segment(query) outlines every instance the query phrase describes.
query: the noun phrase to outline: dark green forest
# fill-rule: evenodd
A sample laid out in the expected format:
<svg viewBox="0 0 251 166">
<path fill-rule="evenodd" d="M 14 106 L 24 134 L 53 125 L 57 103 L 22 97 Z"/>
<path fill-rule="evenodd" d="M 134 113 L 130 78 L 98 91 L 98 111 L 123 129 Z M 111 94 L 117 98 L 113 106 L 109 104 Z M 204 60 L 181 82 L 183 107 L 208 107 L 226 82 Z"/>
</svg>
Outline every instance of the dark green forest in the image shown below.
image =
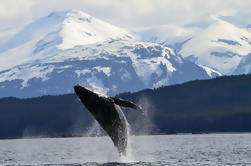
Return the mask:
<svg viewBox="0 0 251 166">
<path fill-rule="evenodd" d="M 251 132 L 251 75 L 241 75 L 239 76 L 226 76 L 208 80 L 201 80 L 188 82 L 180 85 L 167 86 L 152 90 L 144 90 L 137 93 L 126 93 L 119 95 L 119 97 L 135 101 L 139 101 L 143 98 L 152 103 L 153 107 L 150 111 L 156 129 L 161 132 L 196 133 L 221 132 Z"/>
<path fill-rule="evenodd" d="M 251 75 L 241 75 L 237 76 L 225 76 L 207 80 L 200 80 L 192 81 L 182 84 L 162 87 L 155 89 L 148 89 L 133 93 L 125 93 L 115 96 L 133 101 L 141 105 L 145 111 L 143 115 L 133 110 L 125 109 L 124 112 L 128 118 L 131 128 L 133 134 L 163 134 L 186 133 L 200 133 L 223 132 L 251 132 Z M 0 138 L 38 137 L 53 137 L 76 136 L 81 136 L 86 135 L 87 131 L 92 127 L 94 121 L 92 117 L 79 101 L 75 94 L 69 94 L 57 96 L 45 96 L 27 99 L 20 99 L 12 97 L 0 99 Z"/>
</svg>

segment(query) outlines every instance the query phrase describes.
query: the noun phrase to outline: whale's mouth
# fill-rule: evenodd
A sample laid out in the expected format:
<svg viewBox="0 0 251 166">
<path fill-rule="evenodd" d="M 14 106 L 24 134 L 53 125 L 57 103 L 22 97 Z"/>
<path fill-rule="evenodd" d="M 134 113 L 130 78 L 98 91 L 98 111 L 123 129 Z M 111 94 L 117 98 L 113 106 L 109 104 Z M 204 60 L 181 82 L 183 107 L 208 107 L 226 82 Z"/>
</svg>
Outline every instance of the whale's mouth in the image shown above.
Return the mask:
<svg viewBox="0 0 251 166">
<path fill-rule="evenodd" d="M 78 84 L 74 86 L 74 90 L 76 94 L 80 97 L 83 97 L 81 96 L 86 95 L 90 94 L 91 91 L 88 89 L 84 87 L 79 85 L 80 84 Z"/>
<path fill-rule="evenodd" d="M 78 84 L 74 86 L 74 89 L 75 93 L 78 97 L 85 105 L 89 103 L 89 104 L 95 101 L 96 101 L 96 100 L 98 96 L 98 95 L 93 92 L 87 88 L 82 86 Z"/>
<path fill-rule="evenodd" d="M 74 86 L 74 90 L 77 95 L 79 95 L 80 92 L 82 87 L 81 86 L 77 84 L 77 85 Z"/>
</svg>

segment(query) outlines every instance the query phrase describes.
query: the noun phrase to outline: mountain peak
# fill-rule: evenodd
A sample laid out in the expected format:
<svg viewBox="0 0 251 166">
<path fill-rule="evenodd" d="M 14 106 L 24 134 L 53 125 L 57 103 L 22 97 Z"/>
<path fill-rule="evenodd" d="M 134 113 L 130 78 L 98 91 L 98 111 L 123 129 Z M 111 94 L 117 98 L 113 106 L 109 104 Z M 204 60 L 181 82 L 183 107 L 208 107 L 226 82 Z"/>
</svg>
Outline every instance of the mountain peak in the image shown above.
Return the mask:
<svg viewBox="0 0 251 166">
<path fill-rule="evenodd" d="M 92 16 L 80 10 L 74 9 L 70 10 L 56 11 L 51 12 L 47 17 L 47 18 L 51 18 L 55 19 L 56 18 L 61 19 L 59 18 L 64 19 L 74 19 L 85 20 L 87 21 L 93 18 Z"/>
<path fill-rule="evenodd" d="M 57 47 L 60 49 L 65 49 L 72 48 L 77 45 L 83 45 L 92 44 L 105 41 L 122 39 L 123 40 L 130 40 L 134 38 L 129 32 L 125 30 L 91 16 L 90 15 L 85 13 L 80 10 L 70 10 L 65 13 L 65 18 L 62 24 L 62 26 L 60 30 L 60 36 L 62 39 L 62 43 Z"/>
<path fill-rule="evenodd" d="M 67 12 L 67 16 L 77 17 L 82 18 L 86 18 L 86 19 L 90 18 L 94 18 L 92 16 L 86 13 L 81 10 L 78 10 L 74 9 L 72 10 L 68 10 Z"/>
<path fill-rule="evenodd" d="M 183 56 L 187 59 L 197 63 L 197 64 L 209 66 L 216 69 L 224 74 L 231 74 L 234 69 L 240 62 L 242 58 L 248 54 L 251 50 L 251 34 L 245 29 L 240 28 L 226 21 L 218 19 L 210 25 L 193 36 L 193 38 L 184 44 L 180 52 Z"/>
<path fill-rule="evenodd" d="M 30 47 L 34 47 L 33 48 L 42 43 L 44 44 L 54 41 L 54 46 L 59 49 L 68 49 L 78 45 L 84 45 L 107 41 L 114 39 L 130 40 L 130 39 L 134 38 L 130 33 L 123 29 L 110 24 L 93 17 L 87 14 L 80 10 L 66 10 L 64 11 L 58 11 L 50 13 L 48 16 L 40 18 L 25 26 L 22 30 L 15 34 L 0 46 L 0 53 L 8 52 L 9 50 L 18 49 L 21 47 L 26 47 L 28 43 L 37 43 Z M 30 54 L 34 52 L 30 50 Z"/>
<path fill-rule="evenodd" d="M 34 42 L 45 41 L 53 39 L 53 40 L 57 39 L 58 41 L 56 46 L 60 49 L 67 49 L 72 48 L 77 45 L 83 45 L 90 44 L 116 39 L 130 40 L 130 39 L 134 38 L 130 33 L 123 29 L 110 24 L 93 17 L 87 14 L 80 10 L 67 10 L 63 11 L 58 11 L 50 13 L 48 16 L 40 18 L 29 24 L 16 34 L 0 46 L 0 53 L 22 46 L 30 42 Z"/>
<path fill-rule="evenodd" d="M 64 11 L 59 11 L 53 12 L 46 16 L 38 19 L 34 21 L 26 26 L 20 31 L 15 34 L 4 42 L 0 47 L 0 54 L 4 56 L 0 56 L 0 61 L 4 61 L 7 56 L 9 59 L 16 59 L 18 54 L 19 59 L 22 59 L 23 61 L 17 62 L 13 60 L 13 64 L 4 64 L 4 66 L 0 65 L 0 69 L 6 69 L 13 66 L 23 62 L 29 57 L 39 54 L 43 56 L 45 54 L 50 54 L 51 51 L 70 49 L 80 45 L 87 45 L 102 42 L 114 40 L 131 40 L 135 38 L 127 31 L 122 28 L 119 28 L 89 15 L 80 10 L 66 10 Z"/>
</svg>

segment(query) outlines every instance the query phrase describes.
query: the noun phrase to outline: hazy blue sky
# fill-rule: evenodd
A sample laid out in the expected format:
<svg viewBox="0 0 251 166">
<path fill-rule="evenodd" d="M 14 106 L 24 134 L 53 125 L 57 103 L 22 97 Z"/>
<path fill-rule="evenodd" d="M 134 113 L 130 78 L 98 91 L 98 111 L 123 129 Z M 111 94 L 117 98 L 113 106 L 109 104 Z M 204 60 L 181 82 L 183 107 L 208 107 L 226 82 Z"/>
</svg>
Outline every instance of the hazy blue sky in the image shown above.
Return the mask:
<svg viewBox="0 0 251 166">
<path fill-rule="evenodd" d="M 70 9 L 80 9 L 89 14 L 121 27 L 131 27 L 148 26 L 168 24 L 185 24 L 192 23 L 195 21 L 209 22 L 213 15 L 232 15 L 240 12 L 245 14 L 251 12 L 251 0 L 0 0 L 0 15 L 1 27 L 25 24 L 38 17 L 46 15 L 52 11 Z"/>
</svg>

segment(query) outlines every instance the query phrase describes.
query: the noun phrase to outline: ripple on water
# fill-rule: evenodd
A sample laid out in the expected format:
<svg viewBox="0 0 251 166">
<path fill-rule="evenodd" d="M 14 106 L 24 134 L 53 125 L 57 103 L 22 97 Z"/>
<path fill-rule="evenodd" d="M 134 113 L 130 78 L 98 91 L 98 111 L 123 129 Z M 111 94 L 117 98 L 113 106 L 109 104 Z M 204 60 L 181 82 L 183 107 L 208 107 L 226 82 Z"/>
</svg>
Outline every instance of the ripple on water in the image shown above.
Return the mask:
<svg viewBox="0 0 251 166">
<path fill-rule="evenodd" d="M 87 166 L 112 166 L 116 165 L 121 166 L 169 166 L 198 166 L 215 165 L 219 166 L 232 165 L 251 165 L 251 134 L 209 134 L 205 135 L 171 135 L 149 136 L 135 136 L 131 137 L 131 155 L 134 162 L 124 162 L 120 159 L 116 149 L 113 145 L 112 141 L 107 137 L 93 137 L 71 138 L 52 138 L 30 139 L 0 140 L 0 165 L 20 165 L 25 166 L 29 165 L 44 166 L 54 166 L 71 165 L 76 166 L 80 165 Z"/>
</svg>

